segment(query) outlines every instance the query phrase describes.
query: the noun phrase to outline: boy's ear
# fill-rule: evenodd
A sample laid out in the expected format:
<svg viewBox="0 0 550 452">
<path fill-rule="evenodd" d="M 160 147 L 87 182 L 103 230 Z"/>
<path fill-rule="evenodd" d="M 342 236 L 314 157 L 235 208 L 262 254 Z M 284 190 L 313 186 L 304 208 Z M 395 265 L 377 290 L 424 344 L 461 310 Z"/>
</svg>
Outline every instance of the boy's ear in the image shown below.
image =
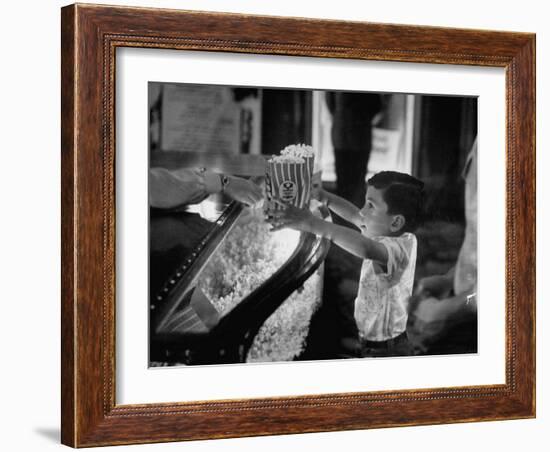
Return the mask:
<svg viewBox="0 0 550 452">
<path fill-rule="evenodd" d="M 395 215 L 394 214 L 392 221 L 390 225 L 390 230 L 393 232 L 397 232 L 402 229 L 405 225 L 406 221 L 403 215 L 399 214 Z"/>
</svg>

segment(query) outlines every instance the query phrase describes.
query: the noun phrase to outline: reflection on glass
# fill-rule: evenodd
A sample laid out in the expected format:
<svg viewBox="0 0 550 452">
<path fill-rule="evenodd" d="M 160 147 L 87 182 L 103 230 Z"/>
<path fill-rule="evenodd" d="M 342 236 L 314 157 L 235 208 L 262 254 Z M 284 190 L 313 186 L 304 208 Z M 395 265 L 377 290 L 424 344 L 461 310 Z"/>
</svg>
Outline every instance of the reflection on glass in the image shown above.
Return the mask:
<svg viewBox="0 0 550 452">
<path fill-rule="evenodd" d="M 150 290 L 151 298 L 154 299 L 168 279 L 172 277 L 177 267 L 190 255 L 192 251 L 215 226 L 216 221 L 228 206 L 230 202 L 227 198 L 219 195 L 211 195 L 200 203 L 172 210 L 151 209 L 150 222 Z"/>
<path fill-rule="evenodd" d="M 273 276 L 290 258 L 298 246 L 300 233 L 294 230 L 286 229 L 274 232 L 269 231 L 270 226 L 263 220 L 261 211 L 248 211 L 240 219 L 202 272 L 197 285 L 222 317 L 227 314 L 247 296 Z M 247 362 L 265 362 L 288 361 L 298 356 L 304 349 L 312 315 L 320 307 L 323 283 L 323 265 L 304 284 L 282 303 L 266 321 L 255 337 L 246 359 Z"/>
<path fill-rule="evenodd" d="M 200 203 L 195 205 L 191 205 L 186 208 L 186 212 L 195 213 L 199 215 L 204 219 L 213 223 L 220 217 L 224 210 L 229 204 L 229 200 L 217 195 L 211 195 Z"/>
<path fill-rule="evenodd" d="M 212 257 L 199 278 L 198 286 L 222 317 L 226 314 L 244 298 L 266 281 L 289 259 L 298 245 L 300 234 L 296 231 L 288 229 L 275 232 L 269 232 L 270 226 L 264 221 L 261 210 L 246 211 L 240 218 L 220 247 Z"/>
<path fill-rule="evenodd" d="M 312 316 L 321 305 L 323 282 L 324 265 L 321 265 L 317 271 L 305 282 L 301 289 L 296 290 L 266 321 L 256 335 L 246 358 L 246 362 L 266 362 L 291 361 L 302 353 L 306 345 L 306 341 Z"/>
</svg>

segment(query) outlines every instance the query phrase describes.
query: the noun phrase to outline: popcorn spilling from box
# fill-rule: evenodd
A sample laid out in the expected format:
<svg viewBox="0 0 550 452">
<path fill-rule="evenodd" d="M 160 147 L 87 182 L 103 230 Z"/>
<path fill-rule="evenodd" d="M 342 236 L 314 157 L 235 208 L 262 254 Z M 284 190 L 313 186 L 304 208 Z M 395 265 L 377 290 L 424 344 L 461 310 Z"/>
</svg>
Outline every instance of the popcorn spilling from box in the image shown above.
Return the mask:
<svg viewBox="0 0 550 452">
<path fill-rule="evenodd" d="M 269 209 L 275 209 L 280 208 L 274 200 L 279 200 L 284 202 L 301 208 L 309 206 L 311 195 L 314 164 L 314 152 L 311 146 L 300 144 L 295 145 L 290 145 L 283 149 L 278 156 L 274 156 L 267 161 L 266 166 L 266 207 Z"/>
<path fill-rule="evenodd" d="M 312 146 L 301 144 L 297 144 L 295 145 L 289 145 L 280 152 L 281 156 L 286 156 L 306 159 L 310 158 L 314 159 L 314 152 Z"/>
</svg>

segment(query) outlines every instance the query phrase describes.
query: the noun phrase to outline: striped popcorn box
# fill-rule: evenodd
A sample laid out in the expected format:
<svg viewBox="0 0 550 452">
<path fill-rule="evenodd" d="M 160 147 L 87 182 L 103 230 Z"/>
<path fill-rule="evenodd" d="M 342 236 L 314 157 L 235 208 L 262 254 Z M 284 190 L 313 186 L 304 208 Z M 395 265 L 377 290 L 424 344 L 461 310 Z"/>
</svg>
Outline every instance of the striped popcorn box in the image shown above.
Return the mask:
<svg viewBox="0 0 550 452">
<path fill-rule="evenodd" d="M 265 206 L 269 209 L 275 209 L 280 208 L 274 200 L 278 200 L 301 208 L 308 207 L 311 195 L 311 187 L 313 172 L 313 157 L 305 158 L 286 155 L 272 157 L 266 164 L 266 195 L 267 201 Z"/>
</svg>

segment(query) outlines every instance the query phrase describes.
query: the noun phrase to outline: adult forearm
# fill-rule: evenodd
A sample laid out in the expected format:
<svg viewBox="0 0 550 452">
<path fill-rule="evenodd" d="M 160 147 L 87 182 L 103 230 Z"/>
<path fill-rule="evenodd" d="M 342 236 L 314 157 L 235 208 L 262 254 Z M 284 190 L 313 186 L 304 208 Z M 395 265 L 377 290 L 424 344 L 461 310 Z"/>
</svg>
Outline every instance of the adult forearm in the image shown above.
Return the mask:
<svg viewBox="0 0 550 452">
<path fill-rule="evenodd" d="M 168 209 L 184 205 L 194 204 L 202 201 L 209 194 L 219 192 L 221 189 L 220 176 L 209 172 L 204 169 L 194 168 L 189 168 L 174 170 L 170 170 L 163 168 L 151 168 L 149 171 L 149 201 L 151 206 L 159 208 Z"/>
</svg>

